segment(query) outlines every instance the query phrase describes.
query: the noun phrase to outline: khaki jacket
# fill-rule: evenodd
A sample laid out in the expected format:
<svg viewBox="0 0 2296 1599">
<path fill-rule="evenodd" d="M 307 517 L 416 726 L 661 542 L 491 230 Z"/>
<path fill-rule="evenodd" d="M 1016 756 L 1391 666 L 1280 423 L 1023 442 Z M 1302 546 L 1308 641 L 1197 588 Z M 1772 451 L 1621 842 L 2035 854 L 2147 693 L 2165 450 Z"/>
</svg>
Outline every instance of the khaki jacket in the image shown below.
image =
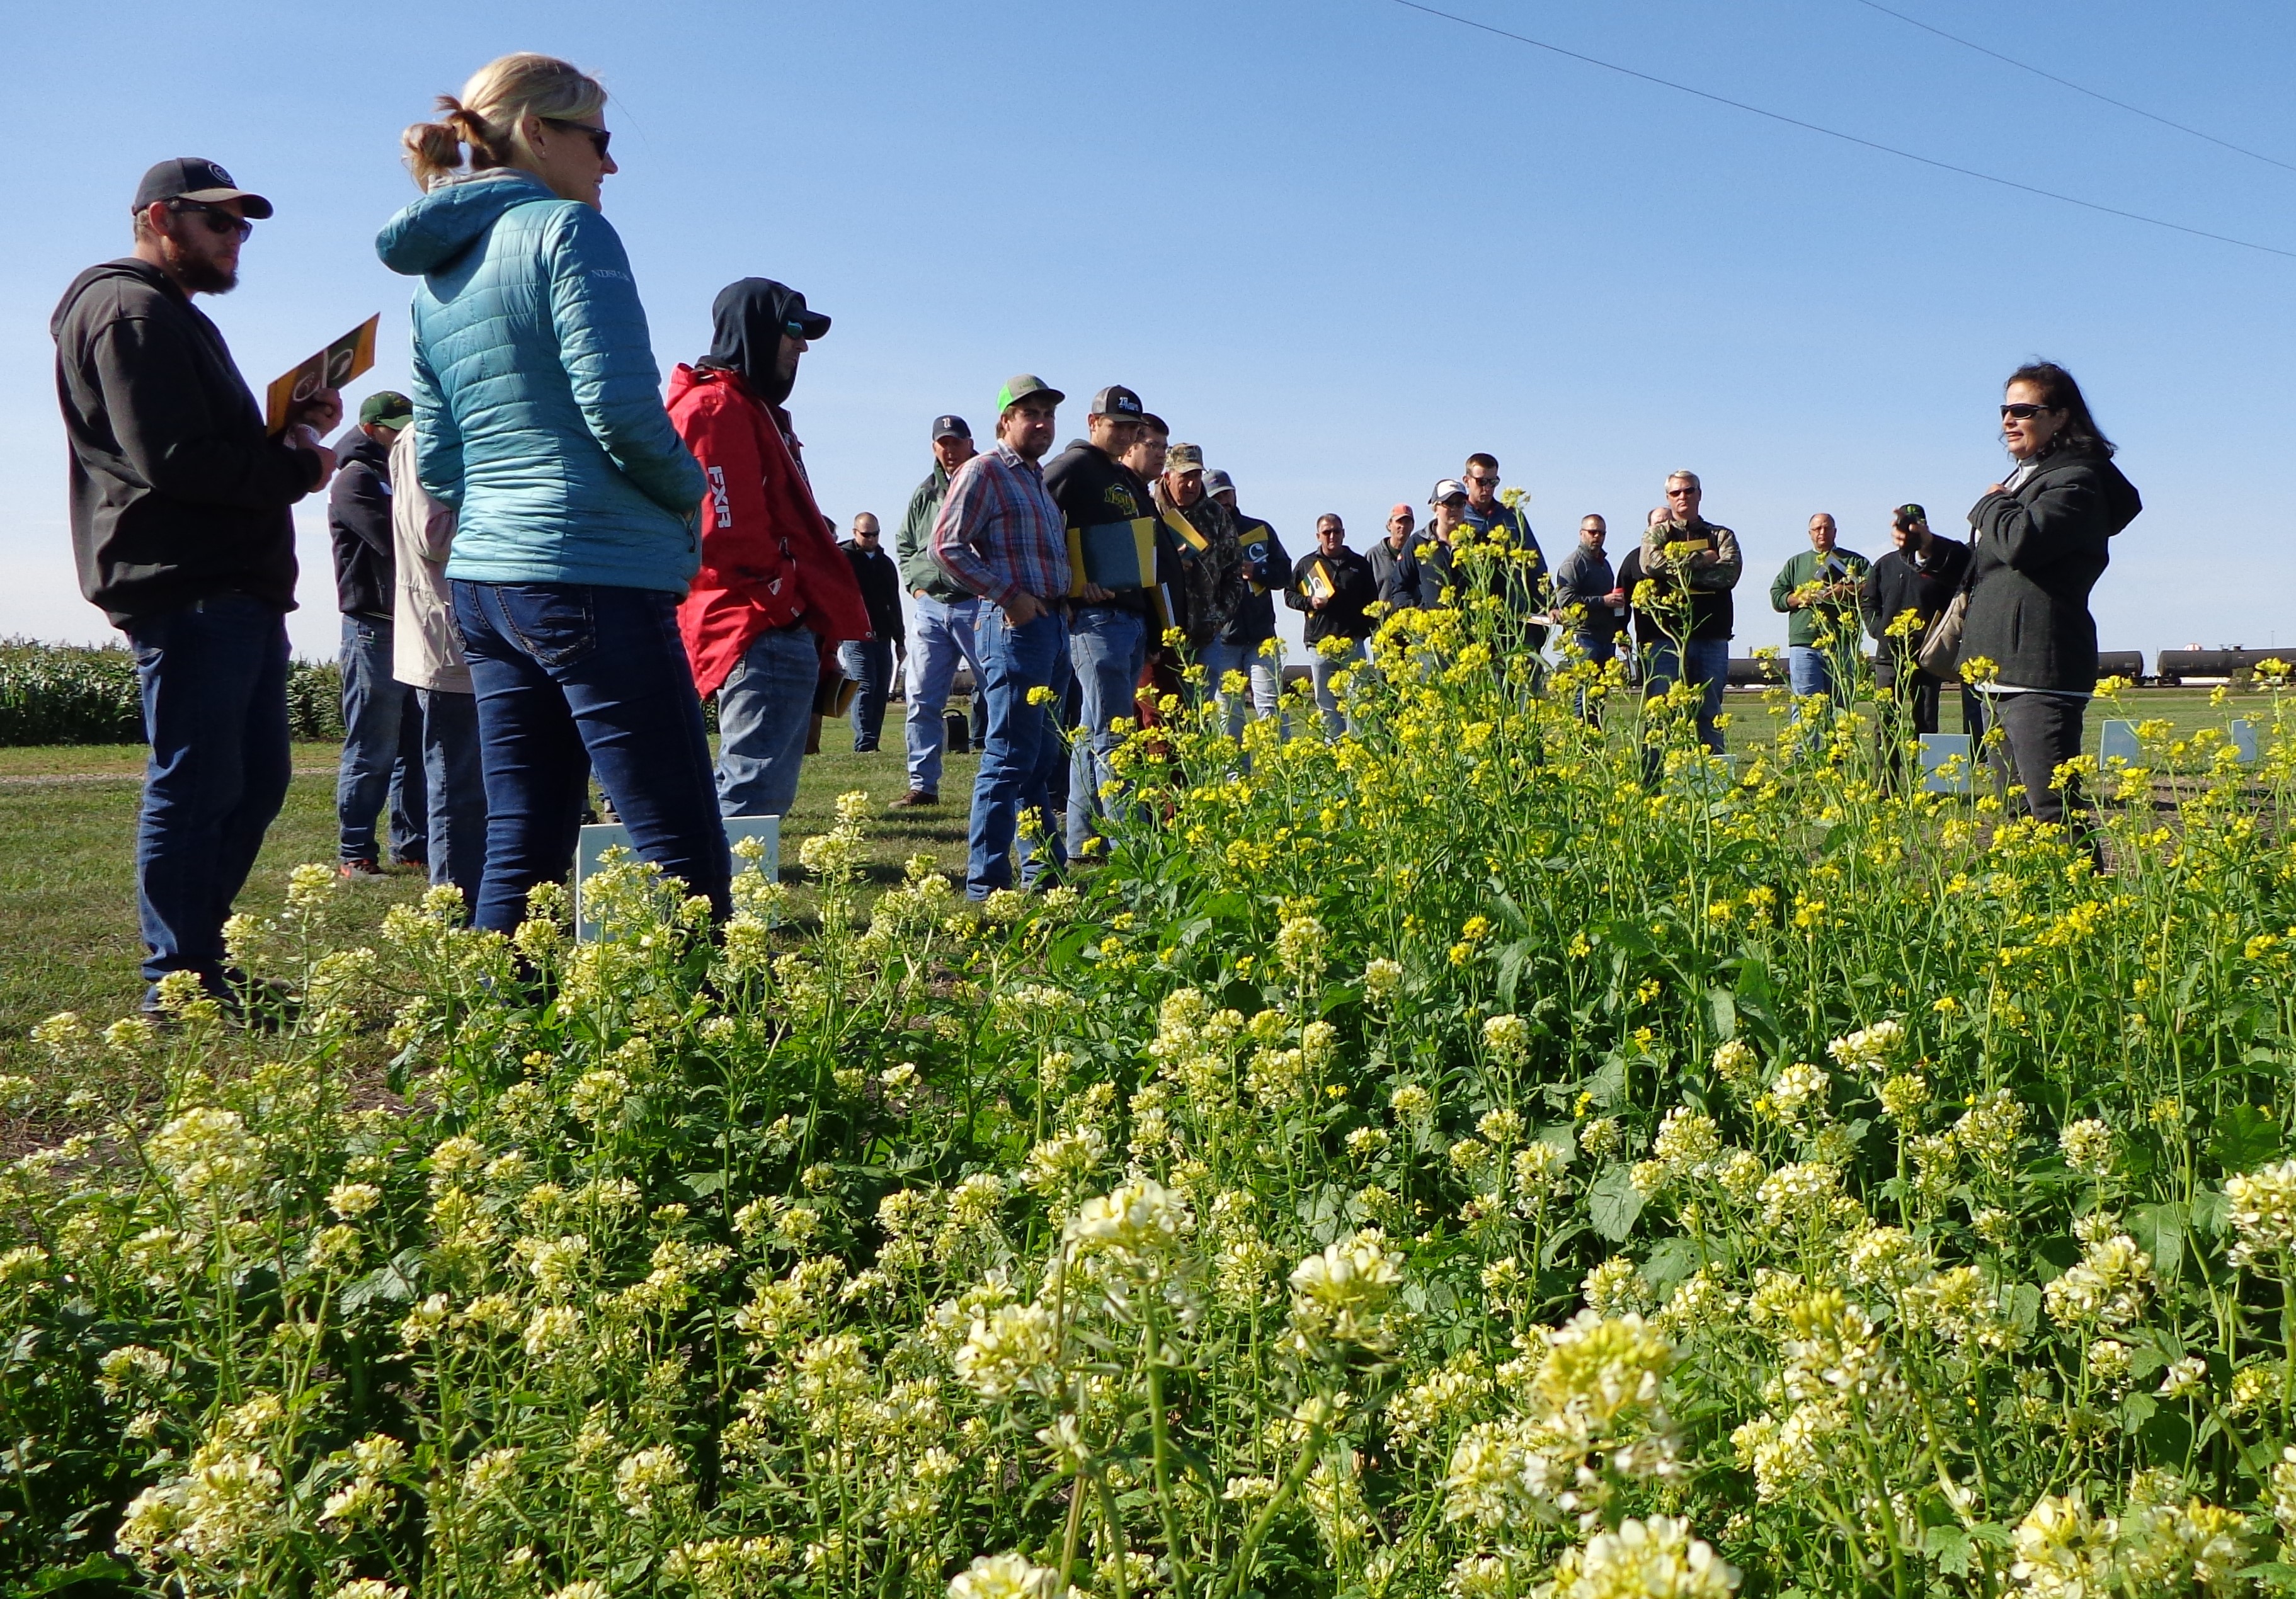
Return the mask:
<svg viewBox="0 0 2296 1599">
<path fill-rule="evenodd" d="M 397 680 L 424 690 L 472 693 L 472 676 L 465 663 L 444 570 L 456 528 L 456 511 L 429 497 L 416 478 L 416 428 L 411 425 L 401 431 L 390 453 L 391 517 L 395 567 L 393 676 Z"/>
</svg>

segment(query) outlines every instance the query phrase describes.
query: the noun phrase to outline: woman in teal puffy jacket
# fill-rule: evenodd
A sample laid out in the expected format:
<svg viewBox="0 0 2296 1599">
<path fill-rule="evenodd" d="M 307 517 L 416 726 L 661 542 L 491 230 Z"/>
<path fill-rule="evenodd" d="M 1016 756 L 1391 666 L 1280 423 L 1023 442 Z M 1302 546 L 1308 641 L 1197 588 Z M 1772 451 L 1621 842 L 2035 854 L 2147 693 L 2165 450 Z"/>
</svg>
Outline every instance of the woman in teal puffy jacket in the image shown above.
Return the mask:
<svg viewBox="0 0 2296 1599">
<path fill-rule="evenodd" d="M 515 929 L 535 883 L 565 879 L 570 869 L 593 767 L 637 851 L 726 914 L 729 863 L 698 699 L 674 611 L 697 567 L 704 478 L 666 414 L 644 313 L 621 242 L 599 210 L 602 179 L 613 172 L 602 86 L 564 61 L 523 53 L 494 62 L 403 139 L 423 196 L 392 218 L 377 241 L 385 265 L 422 280 L 413 301 L 418 476 L 425 491 L 459 512 L 447 572 L 477 695 L 488 816 L 487 862 L 473 922 L 483 929 Z"/>
</svg>

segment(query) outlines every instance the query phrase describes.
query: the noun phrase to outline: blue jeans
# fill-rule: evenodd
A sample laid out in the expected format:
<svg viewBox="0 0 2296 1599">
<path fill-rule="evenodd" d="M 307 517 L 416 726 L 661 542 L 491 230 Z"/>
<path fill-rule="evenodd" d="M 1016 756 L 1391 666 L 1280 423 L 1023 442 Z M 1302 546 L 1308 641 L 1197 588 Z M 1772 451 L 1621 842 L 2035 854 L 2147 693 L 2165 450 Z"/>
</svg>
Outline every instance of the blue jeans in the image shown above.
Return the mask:
<svg viewBox="0 0 2296 1599">
<path fill-rule="evenodd" d="M 487 859 L 473 923 L 482 929 L 512 931 L 524 916 L 528 893 L 538 882 L 564 881 L 570 873 L 592 769 L 631 837 L 636 854 L 707 899 L 720 918 L 729 913 L 730 857 L 713 798 L 702 712 L 676 622 L 676 596 L 666 592 L 616 586 L 455 582 L 452 599 L 474 685 L 488 815 Z"/>
<path fill-rule="evenodd" d="M 1682 649 L 1687 659 L 1686 673 L 1678 661 L 1677 645 L 1670 640 L 1648 646 L 1644 680 L 1645 697 L 1662 694 L 1678 676 L 1702 689 L 1696 718 L 1699 738 L 1708 750 L 1719 755 L 1724 750 L 1724 739 L 1714 721 L 1720 712 L 1729 660 L 1728 639 L 1689 640 Z"/>
<path fill-rule="evenodd" d="M 433 886 L 453 885 L 462 890 L 466 909 L 478 904 L 486 857 L 488 814 L 475 694 L 449 691 L 417 690 L 420 735 L 429 821 L 429 880 Z"/>
<path fill-rule="evenodd" d="M 977 692 L 984 675 L 975 652 L 974 636 L 980 601 L 947 602 L 929 596 L 914 597 L 914 624 L 908 644 L 905 738 L 910 790 L 939 795 L 947 735 L 944 714 L 959 660 L 972 670 Z M 974 728 L 976 741 L 984 731 L 976 718 Z M 976 692 L 976 706 L 983 697 Z"/>
<path fill-rule="evenodd" d="M 1816 694 L 1833 695 L 1834 685 L 1832 659 L 1827 650 L 1810 645 L 1790 645 L 1788 654 L 1789 685 L 1793 695 L 1798 698 Z"/>
<path fill-rule="evenodd" d="M 141 971 L 149 982 L 176 971 L 198 972 L 211 987 L 220 984 L 225 955 L 221 929 L 289 788 L 291 760 L 286 693 L 289 649 L 283 612 L 249 596 L 227 594 L 132 622 L 126 628 L 136 665 L 150 752 L 137 832 L 136 862 L 139 920 L 147 954 Z"/>
<path fill-rule="evenodd" d="M 414 688 L 393 677 L 393 623 L 346 614 L 342 619 L 340 656 L 341 708 L 345 731 L 336 793 L 340 861 L 381 862 L 376 824 L 387 793 L 390 815 L 390 855 L 398 859 L 428 859 L 427 816 L 421 721 Z"/>
<path fill-rule="evenodd" d="M 1137 613 L 1103 605 L 1078 606 L 1070 621 L 1069 653 L 1080 691 L 1079 734 L 1072 747 L 1066 820 L 1068 856 L 1083 857 L 1098 831 L 1095 822 L 1109 813 L 1100 789 L 1115 779 L 1109 758 L 1126 735 L 1111 730 L 1111 722 L 1120 718 L 1137 723 L 1137 685 L 1147 658 L 1146 620 Z"/>
<path fill-rule="evenodd" d="M 821 674 L 819 651 L 814 635 L 801 624 L 761 634 L 754 639 L 718 693 L 721 747 L 716 773 L 718 809 L 724 816 L 785 816 L 794 804 Z"/>
<path fill-rule="evenodd" d="M 1588 663 L 1598 667 L 1606 665 L 1617 658 L 1617 636 L 1615 633 L 1578 631 L 1571 636 L 1577 649 Z M 1576 696 L 1576 714 L 1584 718 L 1588 716 L 1589 696 L 1582 688 Z"/>
<path fill-rule="evenodd" d="M 1216 640 L 1205 647 L 1201 657 L 1210 690 L 1215 694 L 1225 715 L 1227 734 L 1240 739 L 1248 709 L 1257 719 L 1281 717 L 1281 684 L 1279 658 L 1260 654 L 1260 642 L 1234 643 Z M 1247 695 L 1225 693 L 1220 685 L 1230 671 L 1245 674 L 1249 686 Z M 1279 736 L 1288 735 L 1288 726 L 1279 730 Z"/>
<path fill-rule="evenodd" d="M 1361 640 L 1350 640 L 1346 651 L 1334 659 L 1324 655 L 1319 647 L 1315 649 L 1309 669 L 1314 697 L 1320 709 L 1327 736 L 1334 737 L 1352 728 L 1352 719 L 1342 714 L 1330 681 L 1335 674 L 1356 667 L 1365 660 L 1365 645 Z"/>
<path fill-rule="evenodd" d="M 1000 607 L 982 604 L 974 627 L 988 718 L 972 802 L 966 893 L 975 900 L 1013 885 L 1016 855 L 1024 887 L 1064 863 L 1058 819 L 1051 805 L 1051 783 L 1064 753 L 1051 708 L 1029 703 L 1030 691 L 1045 687 L 1057 699 L 1067 678 L 1067 626 L 1057 613 L 1046 612 L 1019 629 L 1011 627 Z M 1019 816 L 1024 811 L 1035 819 L 1035 840 L 1017 840 Z"/>
<path fill-rule="evenodd" d="M 890 638 L 847 641 L 840 645 L 839 656 L 841 670 L 858 685 L 849 713 L 857 753 L 878 750 L 892 677 L 893 645 Z"/>
</svg>

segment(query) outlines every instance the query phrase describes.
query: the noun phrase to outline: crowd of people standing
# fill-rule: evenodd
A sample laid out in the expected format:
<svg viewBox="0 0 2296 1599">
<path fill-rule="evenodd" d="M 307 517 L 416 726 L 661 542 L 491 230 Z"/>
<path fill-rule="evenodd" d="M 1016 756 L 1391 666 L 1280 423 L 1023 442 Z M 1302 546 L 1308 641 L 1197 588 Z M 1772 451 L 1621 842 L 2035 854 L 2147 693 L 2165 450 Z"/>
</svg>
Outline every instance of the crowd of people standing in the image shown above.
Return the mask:
<svg viewBox="0 0 2296 1599">
<path fill-rule="evenodd" d="M 709 350 L 661 383 L 627 254 L 599 204 L 613 160 L 603 88 L 564 61 L 525 53 L 493 62 L 402 139 L 421 195 L 384 226 L 377 252 L 414 283 L 412 392 L 370 395 L 343 434 L 338 393 L 308 394 L 273 428 L 193 297 L 234 287 L 240 249 L 273 207 L 209 160 L 161 161 L 134 197 L 135 253 L 80 275 L 53 316 L 80 581 L 134 648 L 152 749 L 136 855 L 147 978 L 185 972 L 229 1001 L 222 926 L 288 783 L 285 614 L 296 603 L 291 505 L 327 488 L 342 632 L 346 736 L 339 783 L 342 871 L 366 877 L 396 858 L 460 890 L 480 928 L 514 929 L 536 885 L 567 877 L 594 779 L 641 856 L 726 915 L 731 883 L 724 818 L 785 815 L 808 742 L 849 696 L 855 749 L 876 749 L 903 644 L 907 808 L 940 804 L 947 705 L 960 664 L 976 683 L 981 753 L 969 813 L 968 893 L 1031 885 L 1096 856 L 1124 791 L 1113 761 L 1127 725 L 1201 680 L 1236 731 L 1250 715 L 1284 719 L 1275 602 L 1302 611 L 1317 720 L 1338 735 L 1348 718 L 1334 685 L 1386 611 L 1494 595 L 1509 660 L 1533 662 L 1554 628 L 1587 660 L 1609 662 L 1630 637 L 1646 693 L 1694 685 L 1700 734 L 1715 750 L 1742 554 L 1734 532 L 1705 518 L 1697 474 L 1673 472 L 1636 545 L 1613 566 L 1599 514 L 1552 568 L 1486 452 L 1433 487 L 1423 528 L 1406 503 L 1361 554 L 1332 513 L 1295 559 L 1270 525 L 1239 510 L 1236 485 L 1119 383 L 1091 397 L 1081 436 L 1054 453 L 1064 393 L 1031 373 L 1004 384 L 985 447 L 957 414 L 933 419 L 931 465 L 886 551 L 876 516 L 857 516 L 843 544 L 816 501 L 788 404 L 804 355 L 832 323 L 783 283 L 746 277 L 718 295 Z M 2038 816 L 2060 820 L 2097 655 L 2086 598 L 2139 503 L 2068 373 L 2035 363 L 2008 382 L 2001 427 L 2016 468 L 1977 502 L 1968 543 L 1934 534 L 1918 504 L 1894 513 L 1891 552 L 1869 565 L 1823 513 L 1773 585 L 1798 695 L 1839 698 L 1861 627 L 1916 729 L 1931 730 L 1952 669 L 1912 648 L 1926 627 L 1995 666 L 1963 705 L 2004 732 L 2002 761 Z M 712 758 L 702 709 L 714 695 L 721 739 Z"/>
</svg>

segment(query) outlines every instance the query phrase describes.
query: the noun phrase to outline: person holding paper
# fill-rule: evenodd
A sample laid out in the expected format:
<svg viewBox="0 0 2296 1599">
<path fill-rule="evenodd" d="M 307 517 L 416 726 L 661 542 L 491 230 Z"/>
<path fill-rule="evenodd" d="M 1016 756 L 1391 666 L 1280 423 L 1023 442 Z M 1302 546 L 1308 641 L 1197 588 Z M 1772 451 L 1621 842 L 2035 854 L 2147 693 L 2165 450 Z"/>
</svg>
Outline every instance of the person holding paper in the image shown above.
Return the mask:
<svg viewBox="0 0 2296 1599">
<path fill-rule="evenodd" d="M 699 566 L 699 517 L 709 487 L 665 409 L 644 310 L 622 242 L 600 210 L 603 180 L 615 173 L 603 87 L 565 61 L 523 53 L 490 62 L 441 113 L 401 135 L 422 196 L 387 223 L 376 243 L 384 265 L 414 278 L 413 367 L 420 484 L 459 515 L 447 572 L 477 696 L 488 814 L 488 864 L 472 922 L 482 930 L 512 932 L 525 918 L 530 890 L 570 876 L 593 770 L 643 859 L 729 915 L 731 859 L 716 802 L 701 704 L 677 630 L 676 607 Z"/>
<path fill-rule="evenodd" d="M 341 419 L 339 396 L 324 389 L 296 406 L 275 438 L 217 326 L 193 305 L 193 295 L 227 293 L 237 283 L 241 248 L 274 208 L 210 160 L 188 158 L 162 161 L 144 174 L 132 203 L 134 253 L 82 272 L 66 291 L 50 323 L 70 459 L 70 517 L 82 594 L 126 635 L 135 659 L 150 751 L 137 838 L 136 878 L 148 1012 L 157 1010 L 159 980 L 185 972 L 229 1007 L 241 1004 L 244 988 L 226 968 L 222 929 L 290 783 L 285 613 L 292 609 L 298 573 L 291 506 L 329 483 L 337 462 L 321 437 Z"/>
<path fill-rule="evenodd" d="M 1644 665 L 1645 695 L 1656 696 L 1679 677 L 1702 689 L 1697 724 L 1700 739 L 1712 753 L 1722 753 L 1723 737 L 1716 720 L 1720 712 L 1734 621 L 1732 592 L 1742 573 L 1742 559 L 1734 532 L 1702 518 L 1702 485 L 1695 473 L 1679 470 L 1666 479 L 1667 516 L 1651 521 L 1639 549 L 1643 571 L 1658 587 L 1651 610 L 1661 627 L 1661 642 L 1649 649 Z"/>
<path fill-rule="evenodd" d="M 1110 385 L 1094 396 L 1085 439 L 1073 441 L 1044 470 L 1044 485 L 1062 511 L 1071 564 L 1069 657 L 1078 685 L 1082 730 L 1071 753 L 1065 845 L 1070 858 L 1082 858 L 1098 847 L 1095 820 L 1103 814 L 1102 787 L 1114 781 L 1107 760 L 1124 736 L 1113 725 L 1136 718 L 1136 688 L 1151 647 L 1151 628 L 1160 631 L 1159 554 L 1162 541 L 1151 488 L 1120 459 L 1136 443 L 1144 412 L 1138 394 L 1121 385 Z"/>
<path fill-rule="evenodd" d="M 1319 517 L 1316 528 L 1316 549 L 1298 562 L 1286 603 L 1307 612 L 1303 632 L 1311 657 L 1311 683 L 1328 734 L 1333 737 L 1352 726 L 1341 711 L 1331 679 L 1365 659 L 1365 642 L 1373 628 L 1365 609 L 1378 597 L 1377 584 L 1368 562 L 1347 546 L 1344 522 L 1335 512 Z"/>
<path fill-rule="evenodd" d="M 1796 698 L 1828 694 L 1837 705 L 1847 705 L 1857 650 L 1857 589 L 1872 564 L 1862 554 L 1838 547 L 1838 524 L 1829 512 L 1812 515 L 1807 529 L 1811 548 L 1790 558 L 1775 578 L 1770 592 L 1774 610 L 1788 615 L 1789 683 Z"/>
<path fill-rule="evenodd" d="M 1241 737 L 1247 708 L 1246 695 L 1220 693 L 1220 685 L 1231 670 L 1246 675 L 1250 709 L 1258 718 L 1280 717 L 1282 651 L 1277 640 L 1275 594 L 1287 591 L 1293 563 L 1272 525 L 1237 510 L 1237 492 L 1228 473 L 1216 470 L 1204 473 L 1205 493 L 1234 513 L 1243 564 L 1244 594 L 1226 627 L 1201 655 L 1208 681 L 1225 709 L 1229 736 Z"/>
</svg>

